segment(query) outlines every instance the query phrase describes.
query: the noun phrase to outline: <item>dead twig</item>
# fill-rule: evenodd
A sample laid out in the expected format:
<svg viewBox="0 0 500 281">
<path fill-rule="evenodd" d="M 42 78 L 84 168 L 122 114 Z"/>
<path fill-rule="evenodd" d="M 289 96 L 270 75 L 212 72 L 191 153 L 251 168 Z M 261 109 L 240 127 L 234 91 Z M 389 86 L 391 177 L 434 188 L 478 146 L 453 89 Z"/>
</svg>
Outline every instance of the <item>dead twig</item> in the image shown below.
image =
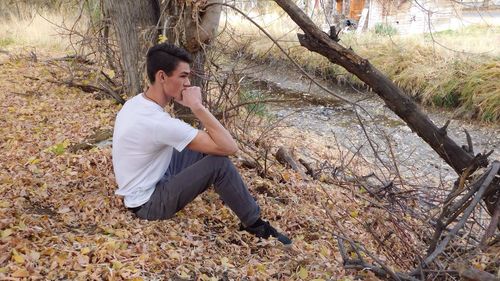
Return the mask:
<svg viewBox="0 0 500 281">
<path fill-rule="evenodd" d="M 424 268 L 428 266 L 434 259 L 444 251 L 446 247 L 453 237 L 457 235 L 458 231 L 463 228 L 469 217 L 475 208 L 478 203 L 482 200 L 484 194 L 493 180 L 497 174 L 500 168 L 500 162 L 496 161 L 492 163 L 492 164 L 490 169 L 476 182 L 472 185 L 478 185 L 480 186 L 476 194 L 468 206 L 465 210 L 460 220 L 438 245 L 422 262 L 421 266 Z M 410 274 L 414 276 L 419 274 L 419 270 L 417 269 Z"/>
<path fill-rule="evenodd" d="M 83 91 L 88 93 L 101 92 L 105 93 L 112 97 L 118 102 L 121 104 L 125 104 L 125 100 L 117 93 L 112 90 L 103 87 L 99 87 L 94 85 L 88 84 L 81 84 L 70 80 L 68 81 L 58 81 L 50 79 L 46 81 L 52 83 L 56 84 L 63 85 L 80 89 Z"/>
</svg>

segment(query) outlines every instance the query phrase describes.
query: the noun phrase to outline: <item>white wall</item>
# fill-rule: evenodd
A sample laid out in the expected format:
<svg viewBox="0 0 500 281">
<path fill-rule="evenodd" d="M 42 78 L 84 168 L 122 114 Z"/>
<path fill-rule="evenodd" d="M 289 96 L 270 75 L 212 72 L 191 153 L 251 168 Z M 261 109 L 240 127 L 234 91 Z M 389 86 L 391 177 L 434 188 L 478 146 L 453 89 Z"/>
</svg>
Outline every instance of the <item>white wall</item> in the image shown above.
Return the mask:
<svg viewBox="0 0 500 281">
<path fill-rule="evenodd" d="M 425 33 L 432 29 L 433 32 L 451 29 L 456 29 L 467 25 L 476 23 L 491 24 L 500 24 L 500 11 L 472 11 L 462 12 L 464 6 L 451 0 L 428 0 L 408 1 L 397 6 L 395 4 L 389 7 L 384 5 L 380 0 L 370 0 L 370 11 L 368 17 L 368 29 L 373 29 L 377 23 L 385 23 L 397 29 L 400 34 L 408 34 Z"/>
</svg>

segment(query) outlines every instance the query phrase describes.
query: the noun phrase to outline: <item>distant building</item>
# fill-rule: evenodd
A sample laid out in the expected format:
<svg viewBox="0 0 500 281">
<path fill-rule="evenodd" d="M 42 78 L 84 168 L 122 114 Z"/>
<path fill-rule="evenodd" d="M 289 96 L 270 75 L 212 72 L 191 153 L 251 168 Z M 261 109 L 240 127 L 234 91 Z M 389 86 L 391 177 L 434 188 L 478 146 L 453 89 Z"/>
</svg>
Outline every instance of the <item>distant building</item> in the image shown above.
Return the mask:
<svg viewBox="0 0 500 281">
<path fill-rule="evenodd" d="M 475 23 L 494 24 L 500 24 L 500 0 L 465 0 L 467 1 L 459 0 L 336 0 L 336 14 L 339 15 L 343 14 L 347 18 L 357 23 L 357 29 L 360 30 L 374 29 L 376 25 L 381 25 L 389 26 L 401 34 L 410 34 L 453 29 Z"/>
</svg>

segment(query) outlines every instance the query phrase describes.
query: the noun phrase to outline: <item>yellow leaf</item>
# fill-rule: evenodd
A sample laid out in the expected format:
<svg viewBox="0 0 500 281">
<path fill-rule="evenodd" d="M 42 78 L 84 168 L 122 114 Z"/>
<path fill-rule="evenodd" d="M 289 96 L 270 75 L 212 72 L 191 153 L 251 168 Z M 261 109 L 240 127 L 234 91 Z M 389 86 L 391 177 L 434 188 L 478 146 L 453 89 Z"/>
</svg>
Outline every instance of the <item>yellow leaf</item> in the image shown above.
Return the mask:
<svg viewBox="0 0 500 281">
<path fill-rule="evenodd" d="M 8 208 L 10 205 L 10 203 L 6 201 L 0 201 L 0 208 Z"/>
<path fill-rule="evenodd" d="M 298 276 L 302 279 L 307 279 L 308 275 L 308 270 L 306 268 L 302 267 L 300 267 L 300 269 L 298 273 Z"/>
<path fill-rule="evenodd" d="M 28 271 L 26 269 L 22 268 L 20 269 L 19 269 L 14 272 L 13 272 L 11 276 L 16 278 L 29 277 L 30 275 Z"/>
<path fill-rule="evenodd" d="M 227 267 L 234 267 L 234 264 L 233 266 L 230 262 L 229 264 L 229 261 L 227 257 L 223 257 L 219 260 L 221 261 L 221 265 Z"/>
<path fill-rule="evenodd" d="M 86 247 L 85 247 L 80 250 L 81 254 L 85 255 L 89 253 L 90 252 L 90 248 Z"/>
<path fill-rule="evenodd" d="M 324 174 L 322 173 L 319 178 L 319 181 L 323 182 L 327 181 L 328 177 Z"/>
<path fill-rule="evenodd" d="M 354 218 L 357 218 L 359 214 L 357 210 L 352 211 L 350 212 L 350 216 Z"/>
<path fill-rule="evenodd" d="M 27 228 L 26 224 L 22 221 L 18 224 L 17 228 L 22 231 L 27 230 Z"/>
<path fill-rule="evenodd" d="M 13 230 L 9 228 L 10 229 L 6 229 L 1 232 L 0 237 L 3 238 L 10 236 L 13 232 Z"/>
<path fill-rule="evenodd" d="M 60 267 L 61 267 L 66 263 L 67 259 L 66 254 L 61 254 L 57 256 L 56 255 L 55 260 Z"/>
<path fill-rule="evenodd" d="M 24 257 L 16 252 L 17 251 L 13 251 L 13 256 L 12 256 L 15 262 L 21 264 L 23 264 L 25 261 Z"/>
<path fill-rule="evenodd" d="M 183 271 L 181 271 L 180 274 L 178 274 L 179 277 L 183 279 L 190 279 L 191 277 L 187 272 Z"/>
<path fill-rule="evenodd" d="M 102 228 L 105 234 L 114 234 L 115 232 L 115 230 L 113 228 L 109 227 L 104 227 Z"/>
<path fill-rule="evenodd" d="M 115 76 L 115 71 L 111 69 L 103 69 L 102 71 L 111 79 L 113 79 Z"/>
<path fill-rule="evenodd" d="M 285 171 L 285 172 L 282 173 L 282 177 L 284 181 L 289 182 L 290 180 L 290 173 L 289 173 Z"/>
<path fill-rule="evenodd" d="M 28 160 L 27 164 L 36 164 L 40 162 L 42 160 L 35 157 L 32 157 Z"/>
<path fill-rule="evenodd" d="M 107 248 L 105 249 L 111 250 L 115 250 L 119 249 L 120 245 L 119 241 L 118 243 L 114 240 L 110 239 L 107 243 L 106 241 L 103 245 Z"/>
<path fill-rule="evenodd" d="M 167 37 L 164 35 L 162 34 L 158 36 L 158 43 L 163 43 L 167 41 Z"/>
<path fill-rule="evenodd" d="M 321 246 L 320 254 L 324 256 L 325 257 L 329 256 L 330 252 L 327 247 L 323 246 Z"/>
<path fill-rule="evenodd" d="M 114 234 L 120 238 L 128 238 L 129 234 L 126 230 L 123 230 L 120 229 L 116 230 Z"/>
<path fill-rule="evenodd" d="M 262 264 L 257 264 L 256 267 L 259 272 L 264 273 L 266 272 L 266 269 L 264 265 Z"/>
<path fill-rule="evenodd" d="M 118 270 L 123 267 L 123 264 L 119 261 L 115 260 L 111 263 L 113 264 L 112 267 L 113 269 Z"/>
</svg>

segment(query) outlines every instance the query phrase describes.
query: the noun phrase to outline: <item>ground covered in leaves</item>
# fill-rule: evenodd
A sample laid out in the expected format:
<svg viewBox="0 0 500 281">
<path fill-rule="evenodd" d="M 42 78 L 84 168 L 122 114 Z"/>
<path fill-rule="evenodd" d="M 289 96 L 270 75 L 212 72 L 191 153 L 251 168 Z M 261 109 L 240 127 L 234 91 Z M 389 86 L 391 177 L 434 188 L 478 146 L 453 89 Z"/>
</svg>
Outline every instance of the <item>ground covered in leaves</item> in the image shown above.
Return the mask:
<svg viewBox="0 0 500 281">
<path fill-rule="evenodd" d="M 81 145 L 95 140 L 96 133 L 112 130 L 115 115 L 121 107 L 114 102 L 53 81 L 55 77 L 65 78 L 65 61 L 55 61 L 48 57 L 21 56 L 1 57 L 0 78 L 0 156 L 0 279 L 28 278 L 37 279 L 118 280 L 122 279 L 145 280 L 175 279 L 180 280 L 267 280 L 274 279 L 333 280 L 376 279 L 370 271 L 345 271 L 334 235 L 342 227 L 342 233 L 357 239 L 386 263 L 396 269 L 411 267 L 412 263 L 407 254 L 415 251 L 421 238 L 396 228 L 393 224 L 402 223 L 410 228 L 416 228 L 410 216 L 394 216 L 377 207 L 378 203 L 360 199 L 365 195 L 354 186 L 334 185 L 312 180 L 302 180 L 298 174 L 275 164 L 269 177 L 259 177 L 255 171 L 237 164 L 251 191 L 261 206 L 264 218 L 269 220 L 279 229 L 289 234 L 294 241 L 293 248 L 283 248 L 276 240 L 261 241 L 246 233 L 238 231 L 238 220 L 212 190 L 205 193 L 171 220 L 152 222 L 140 220 L 124 209 L 121 199 L 113 194 L 116 188 L 112 167 L 110 146 Z M 394 238 L 394 231 L 414 242 L 402 243 Z M 303 146 L 315 147 L 307 143 L 308 135 L 300 135 Z M 390 247 L 391 252 L 377 244 L 381 240 Z M 322 151 L 324 159 L 336 156 Z"/>
</svg>

